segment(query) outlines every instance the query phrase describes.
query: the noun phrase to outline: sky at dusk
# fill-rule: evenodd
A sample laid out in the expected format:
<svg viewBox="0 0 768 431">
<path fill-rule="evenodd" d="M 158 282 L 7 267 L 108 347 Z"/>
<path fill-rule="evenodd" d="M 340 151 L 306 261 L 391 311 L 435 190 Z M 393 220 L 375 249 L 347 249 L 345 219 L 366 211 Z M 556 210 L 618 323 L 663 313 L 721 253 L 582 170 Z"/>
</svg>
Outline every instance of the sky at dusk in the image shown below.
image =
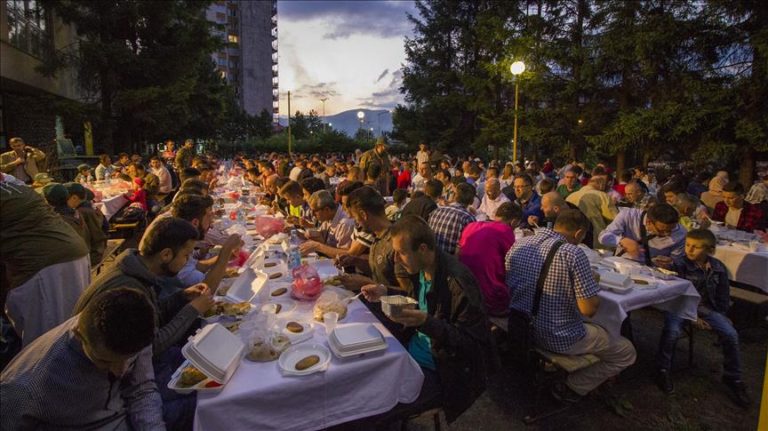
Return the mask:
<svg viewBox="0 0 768 431">
<path fill-rule="evenodd" d="M 278 22 L 280 109 L 281 115 L 287 115 L 287 91 L 291 90 L 291 112 L 314 109 L 322 116 L 322 98 L 326 96 L 325 109 L 326 116 L 357 108 L 390 109 L 403 100 L 398 90 L 401 84 L 401 66 L 405 61 L 404 38 L 412 35 L 412 24 L 407 20 L 406 12 L 417 14 L 412 1 L 353 1 L 278 1 Z"/>
</svg>

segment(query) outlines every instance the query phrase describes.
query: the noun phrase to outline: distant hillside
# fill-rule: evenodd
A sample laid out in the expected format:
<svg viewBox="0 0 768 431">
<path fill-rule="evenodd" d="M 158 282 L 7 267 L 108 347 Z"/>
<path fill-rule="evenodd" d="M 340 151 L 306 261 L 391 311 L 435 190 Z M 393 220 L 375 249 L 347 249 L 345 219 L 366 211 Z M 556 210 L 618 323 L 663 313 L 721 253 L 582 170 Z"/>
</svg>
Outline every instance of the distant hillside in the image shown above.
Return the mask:
<svg viewBox="0 0 768 431">
<path fill-rule="evenodd" d="M 325 121 L 331 124 L 332 128 L 343 132 L 350 136 L 354 136 L 360 126 L 360 123 L 357 117 L 357 112 L 361 111 L 365 113 L 364 122 L 364 127 L 368 129 L 372 128 L 375 136 L 379 136 L 381 132 L 391 132 L 393 127 L 391 111 L 384 110 L 356 109 L 342 112 L 334 115 L 330 115 L 326 117 Z M 287 117 L 281 115 L 280 120 L 280 125 L 287 126 Z"/>
</svg>

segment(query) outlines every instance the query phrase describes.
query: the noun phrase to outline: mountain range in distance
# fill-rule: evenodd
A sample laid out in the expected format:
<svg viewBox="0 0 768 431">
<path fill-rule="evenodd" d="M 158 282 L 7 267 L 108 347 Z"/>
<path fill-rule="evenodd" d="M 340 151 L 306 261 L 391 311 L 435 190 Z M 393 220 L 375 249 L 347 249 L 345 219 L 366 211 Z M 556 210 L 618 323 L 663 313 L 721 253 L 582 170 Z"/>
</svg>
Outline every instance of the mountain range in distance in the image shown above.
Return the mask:
<svg viewBox="0 0 768 431">
<path fill-rule="evenodd" d="M 379 136 L 384 132 L 391 132 L 393 127 L 392 118 L 392 114 L 389 110 L 379 109 L 355 109 L 346 111 L 333 115 L 329 115 L 325 117 L 320 117 L 325 123 L 329 123 L 331 128 L 342 132 L 352 137 L 356 134 L 358 129 L 361 127 L 361 123 L 357 116 L 358 112 L 362 111 L 365 115 L 363 119 L 362 127 L 372 131 L 375 136 Z M 287 116 L 280 115 L 279 122 L 282 126 L 287 126 L 288 122 Z"/>
</svg>

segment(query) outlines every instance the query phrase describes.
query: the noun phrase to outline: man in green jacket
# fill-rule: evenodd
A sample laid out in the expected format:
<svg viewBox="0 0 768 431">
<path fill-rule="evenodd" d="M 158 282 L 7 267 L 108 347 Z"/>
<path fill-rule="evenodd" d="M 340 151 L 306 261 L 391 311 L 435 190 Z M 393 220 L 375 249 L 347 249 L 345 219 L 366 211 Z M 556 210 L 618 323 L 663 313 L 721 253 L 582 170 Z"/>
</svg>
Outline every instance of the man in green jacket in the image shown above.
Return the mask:
<svg viewBox="0 0 768 431">
<path fill-rule="evenodd" d="M 439 406 L 444 408 L 449 424 L 469 408 L 485 389 L 486 377 L 494 357 L 489 325 L 481 304 L 481 295 L 475 279 L 471 272 L 452 255 L 448 255 L 437 248 L 434 233 L 422 218 L 411 215 L 402 218 L 391 229 L 392 246 L 397 260 L 411 274 L 420 278 L 412 296 L 418 301 L 418 309 L 401 311 L 398 315 L 388 316 L 391 320 L 404 326 L 406 331 L 404 344 L 411 355 L 421 367 L 425 377 L 421 392 L 417 400 L 409 404 L 399 404 L 391 411 L 373 419 L 376 425 L 400 419 Z M 378 284 L 362 286 L 362 291 L 367 300 L 376 302 L 389 291 L 385 286 Z"/>
</svg>

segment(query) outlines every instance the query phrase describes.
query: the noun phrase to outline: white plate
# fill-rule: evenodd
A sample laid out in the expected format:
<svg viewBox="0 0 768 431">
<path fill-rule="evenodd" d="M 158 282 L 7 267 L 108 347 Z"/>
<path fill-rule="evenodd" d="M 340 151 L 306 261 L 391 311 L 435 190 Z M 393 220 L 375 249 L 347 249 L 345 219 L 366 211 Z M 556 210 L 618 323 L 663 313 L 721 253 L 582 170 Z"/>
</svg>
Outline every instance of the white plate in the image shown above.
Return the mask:
<svg viewBox="0 0 768 431">
<path fill-rule="evenodd" d="M 290 299 L 282 299 L 278 300 L 274 300 L 260 306 L 260 311 L 267 313 L 275 313 L 279 317 L 288 314 L 293 311 L 296 307 L 296 302 Z M 276 303 L 282 306 L 280 311 L 277 313 L 274 312 Z"/>
<path fill-rule="evenodd" d="M 330 351 L 323 345 L 316 343 L 306 343 L 297 345 L 290 347 L 282 353 L 278 361 L 278 365 L 281 371 L 285 375 L 294 375 L 299 376 L 311 374 L 318 372 L 325 371 L 330 363 L 331 357 Z M 317 355 L 320 359 L 318 363 L 311 367 L 300 371 L 295 369 L 296 363 L 310 355 Z"/>
<path fill-rule="evenodd" d="M 316 325 L 314 323 L 288 319 L 282 319 L 278 321 L 278 327 L 283 335 L 287 336 L 293 345 L 312 339 Z M 304 328 L 302 332 L 296 333 L 289 331 L 285 326 L 290 322 L 295 322 L 299 324 Z"/>
<path fill-rule="evenodd" d="M 287 282 L 275 282 L 270 284 L 269 300 L 275 301 L 279 301 L 285 299 L 289 299 L 291 292 L 291 284 Z M 286 291 L 282 294 L 277 296 L 273 296 L 272 293 L 277 290 L 285 287 Z"/>
</svg>

